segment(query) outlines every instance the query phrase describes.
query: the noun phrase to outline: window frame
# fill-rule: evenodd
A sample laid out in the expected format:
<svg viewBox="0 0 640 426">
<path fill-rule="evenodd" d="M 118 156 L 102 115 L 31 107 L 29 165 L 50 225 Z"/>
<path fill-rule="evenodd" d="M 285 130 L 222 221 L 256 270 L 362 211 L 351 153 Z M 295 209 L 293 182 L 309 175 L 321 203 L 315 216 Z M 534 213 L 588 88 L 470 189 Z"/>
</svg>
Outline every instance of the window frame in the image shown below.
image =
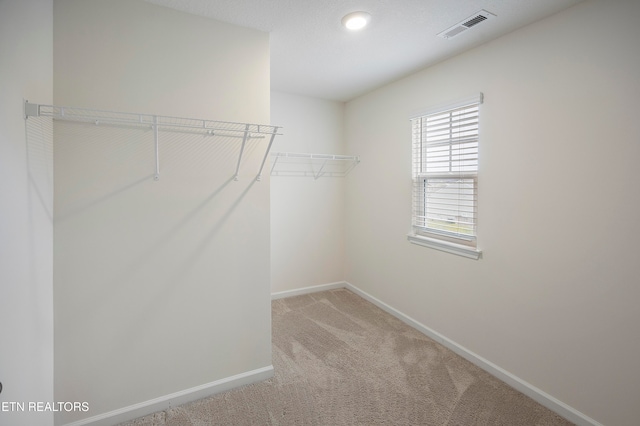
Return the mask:
<svg viewBox="0 0 640 426">
<path fill-rule="evenodd" d="M 479 260 L 481 252 L 477 247 L 478 187 L 478 163 L 480 139 L 480 112 L 484 96 L 479 94 L 446 104 L 418 111 L 411 115 L 410 119 L 412 131 L 411 141 L 412 147 L 412 186 L 411 231 L 407 237 L 411 243 Z M 432 223 L 442 220 L 438 218 L 429 218 L 426 190 L 429 181 L 439 180 L 473 180 L 473 187 L 471 191 L 459 188 L 453 192 L 460 197 L 455 209 L 460 211 L 461 206 L 471 217 L 471 235 L 459 229 L 464 222 L 459 220 L 460 216 L 450 222 L 458 228 L 458 232 L 426 226 L 428 221 Z M 430 116 L 444 115 L 458 109 L 477 105 L 477 131 L 471 134 L 469 140 L 451 137 L 445 138 L 440 142 L 432 142 L 431 147 L 448 147 L 429 157 L 423 150 L 427 145 L 421 133 L 417 142 L 415 132 L 415 120 L 419 120 L 420 133 L 424 128 L 423 120 Z M 433 202 L 432 212 L 446 207 L 447 194 L 437 198 L 432 198 Z M 470 144 L 471 150 L 470 163 L 465 163 L 460 152 L 462 144 Z M 452 153 L 454 148 L 458 150 L 456 164 L 457 171 L 452 170 Z M 449 158 L 448 165 L 437 156 L 448 152 Z M 425 171 L 427 167 L 449 170 Z M 453 124 L 441 127 L 446 131 L 451 130 Z"/>
</svg>

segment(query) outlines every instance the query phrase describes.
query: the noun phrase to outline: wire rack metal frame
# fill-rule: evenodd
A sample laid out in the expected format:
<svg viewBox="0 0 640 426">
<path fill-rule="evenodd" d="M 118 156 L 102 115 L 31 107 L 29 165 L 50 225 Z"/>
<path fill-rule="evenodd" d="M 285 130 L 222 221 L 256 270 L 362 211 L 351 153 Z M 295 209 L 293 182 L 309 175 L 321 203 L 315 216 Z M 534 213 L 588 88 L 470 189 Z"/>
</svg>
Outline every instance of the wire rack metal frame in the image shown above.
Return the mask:
<svg viewBox="0 0 640 426">
<path fill-rule="evenodd" d="M 24 107 L 25 120 L 30 117 L 45 116 L 58 120 L 63 120 L 92 123 L 96 125 L 103 124 L 112 124 L 138 126 L 148 126 L 154 130 L 155 157 L 156 167 L 154 179 L 158 181 L 160 177 L 159 154 L 159 129 L 167 129 L 193 131 L 202 131 L 213 136 L 234 137 L 241 138 L 242 142 L 239 152 L 234 178 L 237 182 L 246 143 L 249 139 L 270 139 L 255 180 L 261 180 L 262 173 L 267 159 L 276 136 L 281 135 L 279 126 L 198 119 L 112 111 L 30 103 L 25 100 Z"/>
<path fill-rule="evenodd" d="M 329 177 L 345 177 L 360 161 L 358 156 L 339 155 L 329 154 L 297 153 L 293 152 L 270 152 L 273 159 L 271 170 L 271 176 L 311 176 L 317 179 L 324 176 Z M 278 170 L 278 165 L 285 162 L 294 163 L 300 166 L 292 170 Z"/>
</svg>

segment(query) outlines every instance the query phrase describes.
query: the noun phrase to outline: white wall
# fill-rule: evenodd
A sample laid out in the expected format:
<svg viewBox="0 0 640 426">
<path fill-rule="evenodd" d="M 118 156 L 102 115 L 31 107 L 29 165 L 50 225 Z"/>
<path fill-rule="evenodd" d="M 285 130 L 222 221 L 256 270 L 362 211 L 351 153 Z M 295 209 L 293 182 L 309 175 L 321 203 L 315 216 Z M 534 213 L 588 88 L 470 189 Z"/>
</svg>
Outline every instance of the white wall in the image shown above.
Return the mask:
<svg viewBox="0 0 640 426">
<path fill-rule="evenodd" d="M 635 24 L 640 14 L 640 1 L 587 1 L 560 13 L 347 103 L 346 109 L 346 134 L 349 153 L 358 153 L 363 160 L 347 183 L 346 224 L 347 281 L 597 421 L 607 425 L 636 425 L 640 416 L 638 401 L 640 390 L 640 341 L 638 337 L 640 288 L 637 240 L 640 236 L 640 192 L 636 186 L 640 145 L 637 102 L 640 97 L 640 28 Z M 409 116 L 413 110 L 461 98 L 481 91 L 486 95 L 481 114 L 479 245 L 484 259 L 475 261 L 411 244 L 405 238 L 410 229 L 411 154 Z"/>
<path fill-rule="evenodd" d="M 106 413 L 271 365 L 269 231 L 269 177 L 254 182 L 267 141 L 259 140 L 249 143 L 237 183 L 232 180 L 242 140 L 160 132 L 160 181 L 153 181 L 154 155 L 151 130 L 59 123 L 55 126 L 55 253 L 54 288 L 55 324 L 55 399 L 89 402 L 90 412 L 58 415 L 58 424 Z M 138 1 L 124 0 L 101 1 L 56 0 L 54 4 L 54 101 L 58 105 L 254 123 L 269 123 L 269 35 Z"/>
<path fill-rule="evenodd" d="M 288 176 L 271 176 L 271 277 L 273 293 L 337 282 L 344 281 L 344 178 L 334 177 Z M 344 154 L 344 103 L 276 92 L 271 93 L 271 113 L 272 123 L 283 127 L 283 136 L 276 138 L 272 151 L 283 152 L 330 154 Z M 300 171 L 307 171 L 306 167 L 301 163 Z"/>
<path fill-rule="evenodd" d="M 0 3 L 0 265 L 0 334 L 2 338 L 0 353 L 0 381 L 3 386 L 0 402 L 53 402 L 53 298 L 52 274 L 53 252 L 52 206 L 53 202 L 52 143 L 50 132 L 26 142 L 26 128 L 23 112 L 23 99 L 42 102 L 52 102 L 52 0 L 5 1 Z M 51 425 L 53 421 L 52 413 L 6 412 L 0 412 L 0 425 Z"/>
</svg>

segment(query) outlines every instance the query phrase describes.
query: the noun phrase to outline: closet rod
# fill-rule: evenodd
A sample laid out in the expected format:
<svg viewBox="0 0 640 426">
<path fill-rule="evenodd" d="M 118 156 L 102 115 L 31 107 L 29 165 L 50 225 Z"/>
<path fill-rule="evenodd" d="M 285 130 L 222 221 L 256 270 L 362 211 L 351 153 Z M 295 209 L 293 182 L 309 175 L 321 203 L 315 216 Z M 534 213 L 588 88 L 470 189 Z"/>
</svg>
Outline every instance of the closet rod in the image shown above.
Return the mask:
<svg viewBox="0 0 640 426">
<path fill-rule="evenodd" d="M 209 120 L 112 111 L 30 103 L 25 100 L 24 107 L 25 120 L 31 117 L 45 116 L 60 120 L 86 122 L 98 125 L 102 123 L 138 126 L 148 126 L 153 129 L 154 135 L 156 170 L 154 178 L 159 181 L 159 161 L 158 128 L 179 130 L 190 129 L 197 131 L 204 131 L 208 134 L 214 136 L 243 138 L 234 176 L 234 180 L 238 180 L 238 175 L 247 140 L 251 139 L 264 138 L 268 135 L 270 140 L 260 167 L 256 180 L 260 180 L 263 168 L 270 151 L 275 136 L 280 135 L 279 131 L 282 127 L 269 125 Z"/>
<path fill-rule="evenodd" d="M 303 159 L 329 160 L 348 161 L 353 161 L 358 162 L 360 161 L 358 156 L 339 155 L 331 154 L 317 154 L 309 153 L 287 152 L 271 152 L 272 156 L 280 158 Z"/>
<path fill-rule="evenodd" d="M 295 176 L 299 175 L 306 176 L 313 176 L 316 180 L 320 177 L 325 176 L 344 177 L 360 162 L 360 158 L 356 156 L 324 154 L 300 153 L 296 152 L 270 152 L 273 159 L 271 170 L 271 175 L 282 175 Z M 311 170 L 294 169 L 288 168 L 284 170 L 276 170 L 280 160 L 281 163 L 287 162 L 291 165 L 297 163 L 311 168 Z M 319 167 L 316 171 L 312 164 L 319 165 Z"/>
<path fill-rule="evenodd" d="M 25 116 L 48 116 L 58 119 L 73 121 L 93 122 L 97 124 L 106 123 L 140 125 L 153 125 L 157 123 L 160 127 L 168 127 L 198 129 L 209 131 L 221 131 L 242 134 L 248 130 L 251 134 L 269 135 L 274 134 L 282 135 L 276 131 L 281 127 L 269 125 L 219 121 L 146 114 L 110 111 L 81 108 L 30 103 L 25 101 Z"/>
</svg>

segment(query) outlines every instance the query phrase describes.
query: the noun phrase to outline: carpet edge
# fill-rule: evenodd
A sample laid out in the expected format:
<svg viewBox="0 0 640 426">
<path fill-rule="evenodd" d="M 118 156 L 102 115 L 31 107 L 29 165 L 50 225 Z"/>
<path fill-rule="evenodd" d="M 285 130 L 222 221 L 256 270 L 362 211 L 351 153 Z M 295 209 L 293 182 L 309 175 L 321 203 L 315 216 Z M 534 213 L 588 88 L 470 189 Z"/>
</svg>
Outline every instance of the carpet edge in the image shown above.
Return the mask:
<svg viewBox="0 0 640 426">
<path fill-rule="evenodd" d="M 342 288 L 346 288 L 348 284 L 344 281 L 330 283 L 317 285 L 296 289 L 288 290 L 272 293 L 271 294 L 272 301 L 273 300 L 307 294 L 318 292 L 325 291 Z"/>
<path fill-rule="evenodd" d="M 345 288 L 351 291 L 414 328 L 495 377 L 557 414 L 579 426 L 605 426 L 595 420 L 513 374 L 441 334 L 417 321 L 348 282 L 345 281 Z"/>
<path fill-rule="evenodd" d="M 419 322 L 350 283 L 346 281 L 324 284 L 286 291 L 276 293 L 272 293 L 272 300 L 296 296 L 334 289 L 345 288 L 349 290 L 434 340 L 518 391 L 557 414 L 579 426 L 604 426 L 604 425 L 515 375 L 509 372 L 432 329 Z"/>
</svg>

